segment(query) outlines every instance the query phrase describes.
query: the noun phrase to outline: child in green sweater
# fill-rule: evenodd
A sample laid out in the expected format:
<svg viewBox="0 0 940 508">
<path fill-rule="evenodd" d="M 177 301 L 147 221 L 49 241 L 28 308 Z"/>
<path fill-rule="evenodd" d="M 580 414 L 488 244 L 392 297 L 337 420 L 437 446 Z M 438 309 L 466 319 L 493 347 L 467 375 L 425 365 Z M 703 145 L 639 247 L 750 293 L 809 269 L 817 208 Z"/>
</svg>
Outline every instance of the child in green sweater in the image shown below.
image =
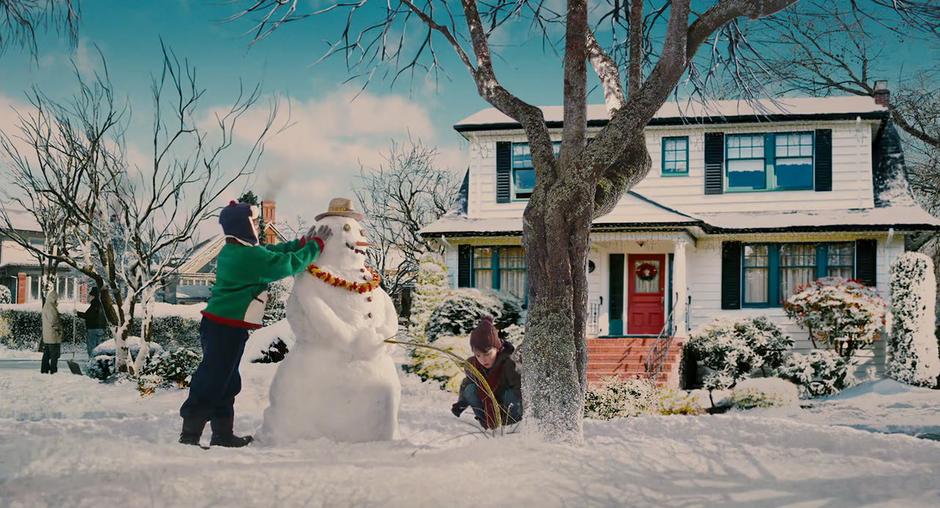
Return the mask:
<svg viewBox="0 0 940 508">
<path fill-rule="evenodd" d="M 257 207 L 233 201 L 221 211 L 219 220 L 227 241 L 218 255 L 216 281 L 200 326 L 200 338 L 204 356 L 192 378 L 189 395 L 179 411 L 183 421 L 179 443 L 198 446 L 206 423 L 210 423 L 212 431 L 211 446 L 241 447 L 251 443 L 252 436 L 234 436 L 234 398 L 241 390 L 241 380 L 238 368 L 250 330 L 260 328 L 267 297 L 267 284 L 299 273 L 316 260 L 324 245 L 323 241 L 333 235 L 328 227 L 322 226 L 299 240 L 273 245 L 259 245 L 257 223 Z"/>
</svg>

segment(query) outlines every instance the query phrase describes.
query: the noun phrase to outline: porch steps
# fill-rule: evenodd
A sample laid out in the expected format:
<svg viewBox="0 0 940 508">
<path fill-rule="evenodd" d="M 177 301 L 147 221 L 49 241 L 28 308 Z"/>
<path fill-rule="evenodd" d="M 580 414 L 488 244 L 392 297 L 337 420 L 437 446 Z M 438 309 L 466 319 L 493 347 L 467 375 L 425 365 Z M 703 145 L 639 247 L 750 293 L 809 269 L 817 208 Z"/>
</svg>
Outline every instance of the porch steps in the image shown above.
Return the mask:
<svg viewBox="0 0 940 508">
<path fill-rule="evenodd" d="M 599 384 L 606 378 L 615 377 L 626 379 L 639 377 L 644 378 L 648 377 L 646 370 L 646 360 L 653 352 L 657 342 L 666 339 L 650 338 L 589 338 L 587 342 L 588 356 L 588 383 Z M 655 378 L 657 384 L 668 386 L 679 386 L 679 365 L 681 360 L 682 342 L 673 338 L 665 357 L 662 370 Z"/>
</svg>

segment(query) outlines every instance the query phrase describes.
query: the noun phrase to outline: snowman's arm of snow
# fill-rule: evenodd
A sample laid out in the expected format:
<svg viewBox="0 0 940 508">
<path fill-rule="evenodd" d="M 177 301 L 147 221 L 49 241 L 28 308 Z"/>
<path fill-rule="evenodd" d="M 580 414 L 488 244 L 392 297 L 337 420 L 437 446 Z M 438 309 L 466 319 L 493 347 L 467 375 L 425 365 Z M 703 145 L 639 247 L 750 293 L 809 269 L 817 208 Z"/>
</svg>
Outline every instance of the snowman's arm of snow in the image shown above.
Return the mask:
<svg viewBox="0 0 940 508">
<path fill-rule="evenodd" d="M 383 302 L 385 307 L 385 320 L 378 329 L 378 332 L 381 336 L 383 340 L 394 337 L 398 331 L 398 317 L 397 312 L 391 299 L 388 294 L 382 291 Z"/>
<path fill-rule="evenodd" d="M 311 330 L 316 330 L 324 336 L 336 339 L 343 344 L 352 344 L 357 336 L 356 330 L 352 325 L 341 320 L 333 310 L 321 298 L 312 298 L 303 300 L 302 305 L 306 308 L 304 314 L 304 318 Z"/>
<path fill-rule="evenodd" d="M 251 248 L 253 259 L 242 265 L 250 271 L 258 283 L 270 283 L 300 273 L 319 257 L 320 249 L 317 242 L 307 242 L 303 247 L 291 252 L 278 252 L 263 248 Z"/>
</svg>

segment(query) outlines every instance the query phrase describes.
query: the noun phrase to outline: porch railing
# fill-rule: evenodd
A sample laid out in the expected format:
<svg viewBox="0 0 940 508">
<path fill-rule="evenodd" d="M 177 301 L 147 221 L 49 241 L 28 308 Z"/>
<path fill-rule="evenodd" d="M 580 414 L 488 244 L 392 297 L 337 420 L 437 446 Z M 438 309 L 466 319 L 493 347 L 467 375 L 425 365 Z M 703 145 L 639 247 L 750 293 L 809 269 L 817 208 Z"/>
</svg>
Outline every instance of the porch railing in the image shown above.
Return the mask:
<svg viewBox="0 0 940 508">
<path fill-rule="evenodd" d="M 673 298 L 673 302 L 662 328 L 646 358 L 644 365 L 644 369 L 648 378 L 655 381 L 658 376 L 663 370 L 674 336 L 671 329 L 677 302 L 677 298 Z"/>
</svg>

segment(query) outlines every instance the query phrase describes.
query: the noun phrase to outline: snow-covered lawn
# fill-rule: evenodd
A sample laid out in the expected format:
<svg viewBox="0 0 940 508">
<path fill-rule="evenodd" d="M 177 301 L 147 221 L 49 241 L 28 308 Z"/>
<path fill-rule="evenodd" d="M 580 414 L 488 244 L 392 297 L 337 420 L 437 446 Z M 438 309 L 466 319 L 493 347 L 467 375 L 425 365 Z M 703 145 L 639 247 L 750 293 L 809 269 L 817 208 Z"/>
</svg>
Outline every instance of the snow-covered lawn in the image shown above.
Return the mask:
<svg viewBox="0 0 940 508">
<path fill-rule="evenodd" d="M 916 391 L 880 395 L 894 385 L 878 385 L 807 410 L 692 417 L 642 417 L 609 422 L 586 422 L 586 445 L 579 447 L 542 444 L 521 433 L 492 440 L 471 434 L 469 411 L 460 421 L 449 414 L 450 396 L 403 376 L 402 441 L 353 445 L 316 441 L 285 448 L 212 449 L 207 451 L 175 444 L 180 425 L 176 412 L 186 393 L 180 391 L 162 392 L 152 398 L 140 399 L 131 385 L 105 385 L 66 373 L 50 376 L 28 371 L 0 370 L 0 506 L 400 506 L 404 507 L 481 506 L 794 506 L 805 507 L 870 506 L 940 506 L 940 443 L 906 436 L 871 433 L 829 423 L 890 428 L 917 417 L 937 425 L 940 392 Z M 243 368 L 244 389 L 238 400 L 237 430 L 250 432 L 259 426 L 275 365 L 248 365 Z"/>
</svg>

